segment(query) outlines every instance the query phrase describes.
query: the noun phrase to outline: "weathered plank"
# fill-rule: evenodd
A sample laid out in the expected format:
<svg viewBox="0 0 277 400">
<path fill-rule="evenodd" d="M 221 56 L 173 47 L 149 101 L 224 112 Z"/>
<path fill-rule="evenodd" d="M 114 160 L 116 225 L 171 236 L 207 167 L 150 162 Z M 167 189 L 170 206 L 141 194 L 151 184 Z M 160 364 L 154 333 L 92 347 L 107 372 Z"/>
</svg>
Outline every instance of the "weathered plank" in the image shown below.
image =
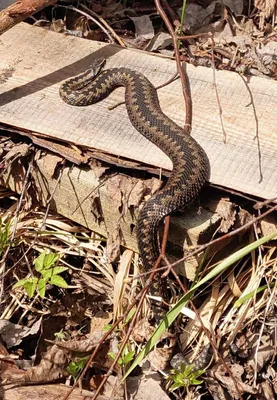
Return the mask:
<svg viewBox="0 0 277 400">
<path fill-rule="evenodd" d="M 169 170 L 171 166 L 170 160 L 158 149 L 139 134 L 131 125 L 127 117 L 124 105 L 108 112 L 107 107 L 122 100 L 123 90 L 117 90 L 109 98 L 94 106 L 82 108 L 70 107 L 61 101 L 58 94 L 58 88 L 62 80 L 81 72 L 95 59 L 103 56 L 108 58 L 107 67 L 125 66 L 143 72 L 156 86 L 166 81 L 175 73 L 175 63 L 168 59 L 133 50 L 124 50 L 118 47 L 62 35 L 21 23 L 1 36 L 0 84 L 0 122 L 70 142 Z M 214 88 L 213 71 L 206 68 L 187 65 L 193 101 L 193 129 L 192 134 L 201 144 L 207 153 L 211 164 L 211 174 L 210 181 L 215 184 L 265 198 L 277 197 L 277 126 L 276 119 L 277 97 L 277 82 L 251 76 L 247 83 L 237 74 L 225 71 L 219 71 L 215 73 L 221 106 L 223 110 L 223 121 L 228 143 L 224 144 L 219 115 L 219 109 Z M 181 126 L 184 120 L 180 81 L 177 81 L 159 91 L 162 109 Z"/>
</svg>

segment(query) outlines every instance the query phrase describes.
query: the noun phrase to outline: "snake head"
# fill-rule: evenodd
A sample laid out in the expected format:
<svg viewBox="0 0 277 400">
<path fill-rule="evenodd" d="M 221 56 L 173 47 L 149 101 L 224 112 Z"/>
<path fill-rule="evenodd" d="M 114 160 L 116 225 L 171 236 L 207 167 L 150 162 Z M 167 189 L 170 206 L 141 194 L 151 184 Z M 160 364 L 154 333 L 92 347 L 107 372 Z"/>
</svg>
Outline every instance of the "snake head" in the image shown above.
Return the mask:
<svg viewBox="0 0 277 400">
<path fill-rule="evenodd" d="M 105 60 L 104 56 L 93 61 L 90 68 L 93 72 L 93 75 L 96 76 L 98 75 L 105 64 L 106 62 L 106 58 Z"/>
</svg>

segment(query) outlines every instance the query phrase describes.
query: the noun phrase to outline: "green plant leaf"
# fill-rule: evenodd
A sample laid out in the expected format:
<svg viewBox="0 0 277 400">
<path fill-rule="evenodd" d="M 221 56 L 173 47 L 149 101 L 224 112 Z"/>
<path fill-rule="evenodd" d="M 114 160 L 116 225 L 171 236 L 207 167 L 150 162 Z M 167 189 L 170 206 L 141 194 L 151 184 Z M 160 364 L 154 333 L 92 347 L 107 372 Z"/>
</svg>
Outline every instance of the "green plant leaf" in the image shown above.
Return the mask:
<svg viewBox="0 0 277 400">
<path fill-rule="evenodd" d="M 180 25 L 179 30 L 179 34 L 181 35 L 183 31 L 183 26 L 185 15 L 186 4 L 186 0 L 183 0 L 183 5 L 181 11 Z"/>
<path fill-rule="evenodd" d="M 48 281 L 53 275 L 53 268 L 49 268 L 51 269 L 44 269 L 40 271 L 41 274 L 44 279 Z"/>
<path fill-rule="evenodd" d="M 135 353 L 135 351 L 132 351 L 128 352 L 126 356 L 124 356 L 123 360 L 123 364 L 126 365 L 130 362 L 131 362 L 134 357 Z"/>
<path fill-rule="evenodd" d="M 273 282 L 269 285 L 264 285 L 258 288 L 256 289 L 258 290 L 254 290 L 242 296 L 235 302 L 234 307 L 237 308 L 243 304 L 247 301 L 252 298 L 257 294 L 265 290 L 269 287 L 274 287 L 275 283 Z"/>
<path fill-rule="evenodd" d="M 40 278 L 38 282 L 37 289 L 39 294 L 41 298 L 44 298 L 45 296 L 47 280 L 43 278 Z"/>
<path fill-rule="evenodd" d="M 70 363 L 66 369 L 68 373 L 76 378 L 81 371 L 82 371 L 86 364 L 89 358 L 90 357 L 85 357 L 81 358 L 77 361 L 76 362 L 72 361 Z"/>
<path fill-rule="evenodd" d="M 169 389 L 171 391 L 173 391 L 179 388 L 184 386 L 183 383 L 175 383 L 171 385 Z"/>
<path fill-rule="evenodd" d="M 12 289 L 14 289 L 20 287 L 24 287 L 24 284 L 27 282 L 33 282 L 33 278 L 26 278 L 22 279 L 15 283 L 12 287 Z"/>
<path fill-rule="evenodd" d="M 53 275 L 49 281 L 51 284 L 62 288 L 67 288 L 68 286 L 67 282 L 60 276 L 58 275 Z"/>
<path fill-rule="evenodd" d="M 135 313 L 136 309 L 136 307 L 133 307 L 129 312 L 126 318 L 125 322 L 126 326 L 128 323 L 132 318 Z"/>
<path fill-rule="evenodd" d="M 67 367 L 66 369 L 69 374 L 75 377 L 77 377 L 79 371 L 79 367 L 78 364 L 72 361 L 71 361 Z"/>
<path fill-rule="evenodd" d="M 116 354 L 113 352 L 108 352 L 107 354 L 113 361 L 116 357 Z"/>
<path fill-rule="evenodd" d="M 0 256 L 1 256 L 4 250 L 10 245 L 11 245 L 10 236 L 11 219 L 6 222 L 5 223 L 1 217 L 0 219 Z"/>
<path fill-rule="evenodd" d="M 47 253 L 44 259 L 44 263 L 43 264 L 45 269 L 47 269 L 53 267 L 57 261 L 58 261 L 60 257 L 59 254 L 53 253 L 49 253 L 48 255 Z"/>
<path fill-rule="evenodd" d="M 203 380 L 191 379 L 190 381 L 190 385 L 199 385 L 203 383 Z"/>
<path fill-rule="evenodd" d="M 112 326 L 112 324 L 108 324 L 104 326 L 103 331 L 108 331 Z"/>
<path fill-rule="evenodd" d="M 260 246 L 276 237 L 277 235 L 277 231 L 261 238 L 237 251 L 228 257 L 220 263 L 214 268 L 201 280 L 194 285 L 176 304 L 166 315 L 151 337 L 142 350 L 138 355 L 122 379 L 123 382 L 127 377 L 134 369 L 146 356 L 151 350 L 159 340 L 163 334 L 175 320 L 181 311 L 183 307 L 187 305 L 188 302 L 192 297 L 195 291 L 207 282 L 220 274 L 236 262 Z"/>
<path fill-rule="evenodd" d="M 62 341 L 65 340 L 68 335 L 68 332 L 66 332 L 62 330 L 59 331 L 54 333 L 55 339 L 58 340 Z"/>
<path fill-rule="evenodd" d="M 46 253 L 44 250 L 34 261 L 34 263 L 36 271 L 40 272 L 40 271 L 44 269 L 44 259 L 46 255 Z"/>
<path fill-rule="evenodd" d="M 23 285 L 28 295 L 30 299 L 31 298 L 34 296 L 35 292 L 37 286 L 38 278 L 34 277 L 35 278 L 28 279 Z"/>
<path fill-rule="evenodd" d="M 44 278 L 49 280 L 52 276 L 57 275 L 69 269 L 67 268 L 69 267 L 64 267 L 60 266 L 58 267 L 51 268 L 47 269 L 43 269 L 43 270 L 39 272 L 43 275 Z"/>
<path fill-rule="evenodd" d="M 110 353 L 107 353 L 109 357 L 113 360 L 115 360 L 116 356 L 117 355 L 113 352 L 108 352 Z M 118 364 L 118 365 L 122 366 L 123 365 L 123 361 L 121 357 L 120 357 L 117 362 Z"/>
<path fill-rule="evenodd" d="M 197 370 L 193 369 L 195 368 L 193 364 L 187 365 L 186 363 L 182 363 L 180 367 L 180 369 L 174 369 L 170 371 L 170 375 L 168 376 L 167 381 L 170 383 L 169 390 L 172 391 L 182 387 L 187 388 L 192 385 L 198 385 L 202 383 L 204 381 L 196 379 L 200 376 L 206 371 L 202 370 Z"/>
<path fill-rule="evenodd" d="M 68 270 L 68 267 L 58 266 L 57 266 L 52 269 L 53 271 L 52 275 L 53 274 L 54 275 L 61 274 L 63 272 Z"/>
</svg>

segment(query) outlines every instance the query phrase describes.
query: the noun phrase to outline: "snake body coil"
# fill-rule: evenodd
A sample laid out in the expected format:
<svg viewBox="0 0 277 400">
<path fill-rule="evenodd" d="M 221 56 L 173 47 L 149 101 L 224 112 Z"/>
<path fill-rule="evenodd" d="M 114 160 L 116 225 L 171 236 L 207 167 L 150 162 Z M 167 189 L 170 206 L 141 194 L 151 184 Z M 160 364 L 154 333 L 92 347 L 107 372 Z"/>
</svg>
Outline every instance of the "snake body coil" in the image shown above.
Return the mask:
<svg viewBox="0 0 277 400">
<path fill-rule="evenodd" d="M 86 106 L 100 101 L 106 97 L 117 87 L 125 86 L 125 101 L 129 118 L 134 127 L 144 136 L 160 148 L 171 160 L 173 164 L 173 171 L 165 186 L 147 202 L 139 214 L 137 225 L 137 236 L 139 249 L 145 271 L 151 270 L 159 255 L 159 248 L 158 231 L 160 222 L 168 215 L 185 207 L 196 198 L 209 174 L 209 164 L 205 152 L 191 136 L 185 134 L 184 130 L 163 113 L 160 107 L 156 90 L 149 80 L 143 75 L 126 68 L 114 68 L 100 72 L 104 61 L 100 60 L 95 62 L 90 69 L 79 75 L 64 82 L 60 88 L 60 96 L 66 103 L 76 106 Z M 150 292 L 157 295 L 161 293 L 161 286 L 156 279 Z"/>
</svg>

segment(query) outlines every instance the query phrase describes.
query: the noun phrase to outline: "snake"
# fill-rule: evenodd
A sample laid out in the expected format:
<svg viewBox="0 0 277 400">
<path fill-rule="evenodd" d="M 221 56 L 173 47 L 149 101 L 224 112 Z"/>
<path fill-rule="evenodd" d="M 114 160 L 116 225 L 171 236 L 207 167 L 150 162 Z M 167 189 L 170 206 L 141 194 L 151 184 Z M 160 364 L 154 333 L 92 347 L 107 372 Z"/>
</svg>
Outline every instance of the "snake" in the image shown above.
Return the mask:
<svg viewBox="0 0 277 400">
<path fill-rule="evenodd" d="M 65 81 L 60 86 L 59 93 L 62 100 L 73 106 L 86 106 L 91 105 L 104 99 L 117 87 L 125 86 L 125 102 L 129 120 L 137 131 L 163 151 L 172 160 L 173 168 L 171 174 L 165 185 L 147 201 L 140 211 L 137 220 L 136 228 L 138 247 L 143 266 L 142 271 L 149 272 L 155 264 L 160 253 L 159 228 L 165 217 L 171 214 L 184 209 L 196 199 L 209 175 L 209 162 L 205 151 L 191 135 L 185 134 L 184 130 L 164 113 L 161 108 L 155 87 L 143 74 L 125 67 L 103 69 L 106 59 L 97 59 L 91 64 L 90 68 L 80 74 Z M 157 296 L 164 296 L 166 291 L 165 280 L 155 275 L 150 287 L 150 294 Z"/>
</svg>

